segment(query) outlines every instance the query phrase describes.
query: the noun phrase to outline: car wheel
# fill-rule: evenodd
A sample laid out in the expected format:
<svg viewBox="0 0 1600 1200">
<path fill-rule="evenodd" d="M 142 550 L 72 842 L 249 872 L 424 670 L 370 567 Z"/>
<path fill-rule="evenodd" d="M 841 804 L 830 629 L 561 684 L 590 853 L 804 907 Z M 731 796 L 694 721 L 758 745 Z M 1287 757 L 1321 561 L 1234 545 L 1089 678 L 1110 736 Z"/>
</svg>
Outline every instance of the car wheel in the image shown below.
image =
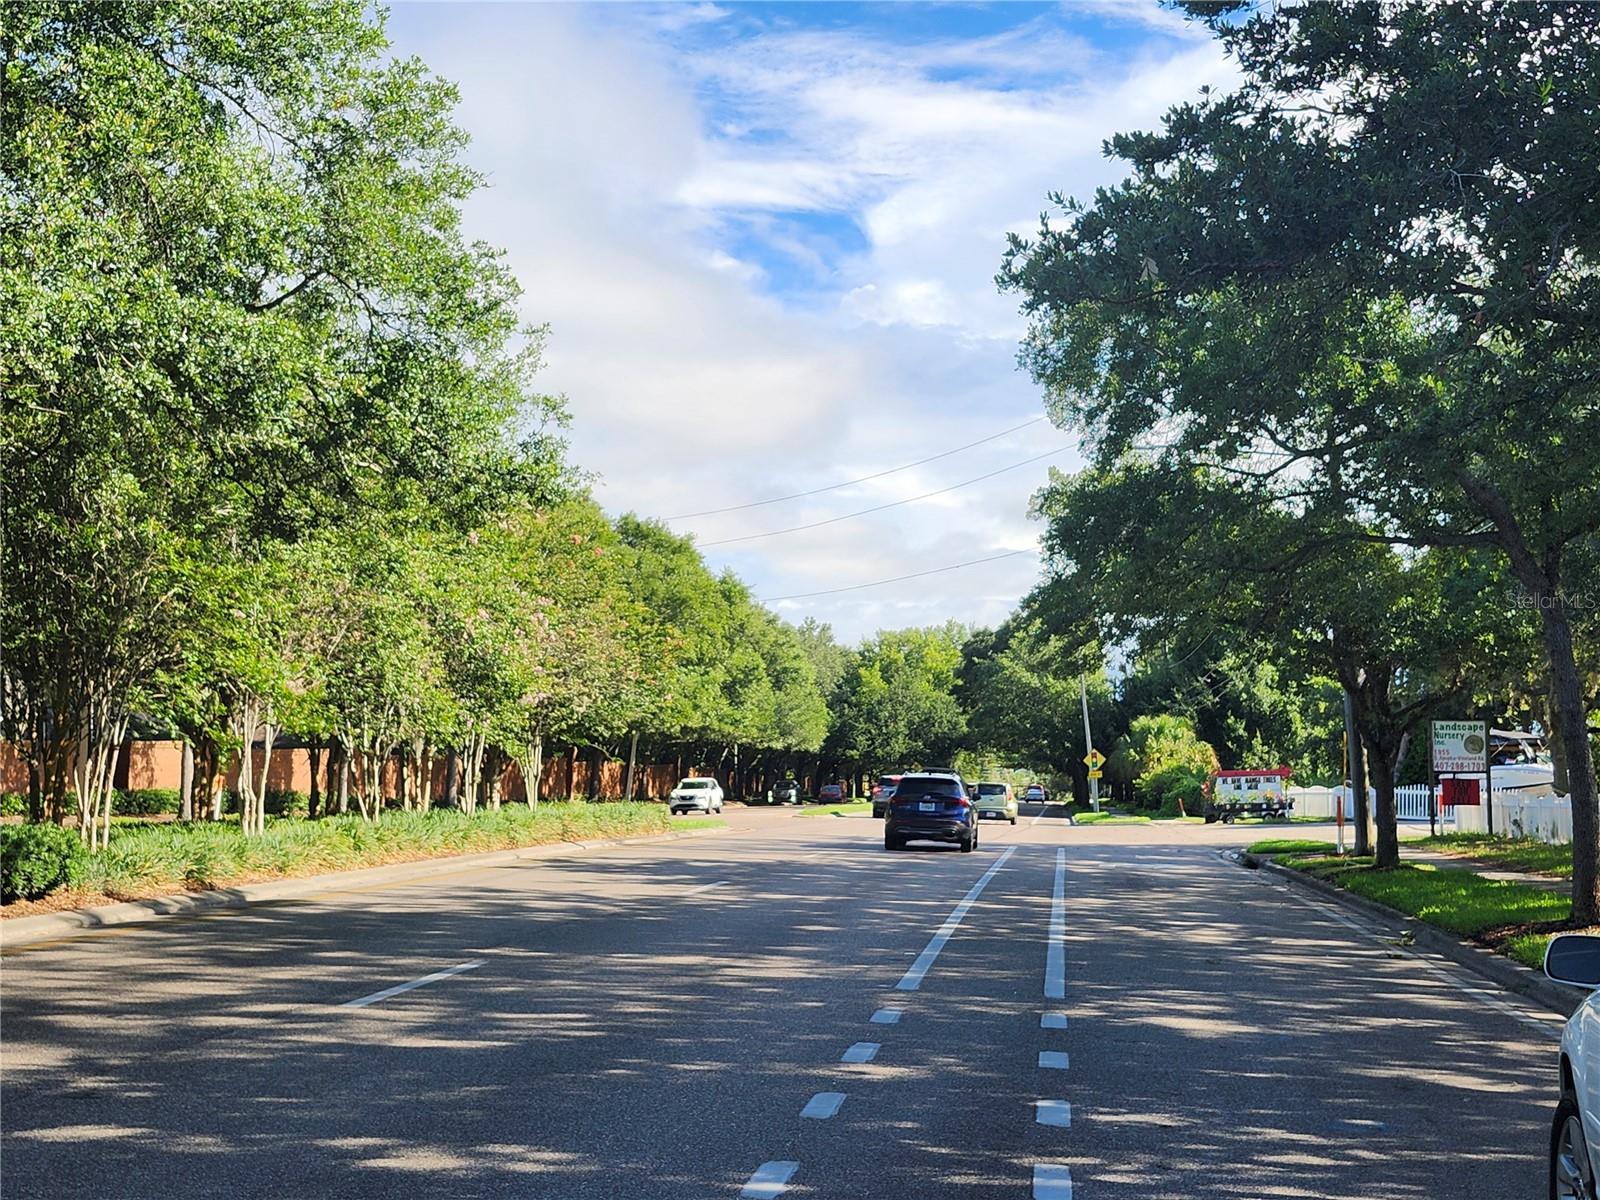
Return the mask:
<svg viewBox="0 0 1600 1200">
<path fill-rule="evenodd" d="M 959 843 L 961 853 L 971 853 L 976 849 L 977 841 L 975 834 L 973 834 L 964 839 Z"/>
<path fill-rule="evenodd" d="M 1018 818 L 1012 815 L 1009 819 L 1011 826 L 1016 826 Z"/>
<path fill-rule="evenodd" d="M 1565 1094 L 1559 1103 L 1552 1123 L 1549 1160 L 1549 1200 L 1596 1200 L 1596 1183 L 1583 1131 L 1581 1114 L 1573 1097 Z"/>
<path fill-rule="evenodd" d="M 890 833 L 886 832 L 884 840 L 885 851 L 898 851 L 903 849 L 904 843 L 899 839 Z"/>
</svg>

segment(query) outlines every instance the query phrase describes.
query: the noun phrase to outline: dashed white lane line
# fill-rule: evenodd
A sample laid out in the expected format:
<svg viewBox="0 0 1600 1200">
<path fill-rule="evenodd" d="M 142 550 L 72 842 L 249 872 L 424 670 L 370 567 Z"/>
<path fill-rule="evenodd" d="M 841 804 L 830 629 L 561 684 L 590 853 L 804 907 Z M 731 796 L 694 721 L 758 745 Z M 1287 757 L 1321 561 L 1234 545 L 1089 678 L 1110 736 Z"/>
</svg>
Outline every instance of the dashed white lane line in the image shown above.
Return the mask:
<svg viewBox="0 0 1600 1200">
<path fill-rule="evenodd" d="M 824 1092 L 813 1096 L 799 1113 L 802 1118 L 824 1120 L 836 1116 L 846 1097 L 846 1093 Z"/>
<path fill-rule="evenodd" d="M 874 1059 L 880 1047 L 880 1043 L 858 1042 L 850 1046 L 844 1053 L 840 1061 L 844 1063 L 868 1063 Z"/>
<path fill-rule="evenodd" d="M 1049 926 L 1044 991 L 1046 997 L 1052 999 L 1063 999 L 1065 994 L 1065 929 L 1064 896 L 1065 851 L 1057 848 L 1050 921 Z"/>
<path fill-rule="evenodd" d="M 1072 1200 L 1072 1186 L 1070 1168 L 1064 1164 L 1042 1164 L 1035 1164 L 1034 1170 L 1032 1195 L 1034 1200 Z"/>
<path fill-rule="evenodd" d="M 685 894 L 691 896 L 701 894 L 720 887 L 726 886 L 730 881 L 726 880 L 720 880 L 691 890 Z"/>
<path fill-rule="evenodd" d="M 1044 1012 L 1040 1019 L 1040 1027 L 1044 1029 L 1066 1029 L 1068 1023 L 1067 1014 L 1060 1012 Z"/>
<path fill-rule="evenodd" d="M 1039 1051 L 1038 1056 L 1038 1067 L 1048 1069 L 1069 1069 L 1069 1056 L 1067 1052 L 1059 1051 Z"/>
<path fill-rule="evenodd" d="M 975 901 L 996 874 L 1016 851 L 1016 846 L 1007 848 L 955 907 L 910 968 L 896 985 L 896 990 L 916 990 Z"/>
<path fill-rule="evenodd" d="M 883 1008 L 874 1012 L 870 1019 L 871 1023 L 890 1025 L 898 1024 L 904 1010 L 893 1008 Z"/>
<path fill-rule="evenodd" d="M 1071 1104 L 1063 1099 L 1035 1100 L 1036 1116 L 1036 1124 L 1065 1128 L 1071 1126 Z"/>
<path fill-rule="evenodd" d="M 769 1200 L 785 1191 L 789 1180 L 798 1169 L 799 1163 L 792 1161 L 771 1161 L 762 1164 L 751 1176 L 740 1194 L 741 1200 Z"/>
<path fill-rule="evenodd" d="M 483 966 L 486 960 L 471 960 L 377 992 L 344 1003 L 339 1007 L 352 1008 L 362 1008 L 400 994 Z"/>
</svg>

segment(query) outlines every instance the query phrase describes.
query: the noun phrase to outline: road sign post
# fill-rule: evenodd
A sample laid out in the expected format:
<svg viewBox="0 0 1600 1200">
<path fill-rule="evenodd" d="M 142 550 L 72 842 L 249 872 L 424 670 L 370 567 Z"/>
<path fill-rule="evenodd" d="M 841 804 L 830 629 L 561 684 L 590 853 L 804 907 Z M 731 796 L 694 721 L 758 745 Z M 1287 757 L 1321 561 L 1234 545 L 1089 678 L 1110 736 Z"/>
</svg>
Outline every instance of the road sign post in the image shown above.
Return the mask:
<svg viewBox="0 0 1600 1200">
<path fill-rule="evenodd" d="M 1090 769 L 1089 780 L 1092 811 L 1099 813 L 1099 769 L 1105 760 L 1094 747 L 1087 703 L 1086 676 L 1080 675 L 1080 691 L 1087 752 L 1084 761 Z"/>
</svg>

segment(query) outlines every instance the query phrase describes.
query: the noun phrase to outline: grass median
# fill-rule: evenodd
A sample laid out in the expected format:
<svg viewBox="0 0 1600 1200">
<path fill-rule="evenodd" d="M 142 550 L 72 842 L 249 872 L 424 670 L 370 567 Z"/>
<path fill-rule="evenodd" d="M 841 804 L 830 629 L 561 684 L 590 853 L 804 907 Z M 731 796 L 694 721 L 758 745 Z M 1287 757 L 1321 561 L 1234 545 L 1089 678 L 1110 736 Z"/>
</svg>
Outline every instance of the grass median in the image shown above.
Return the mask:
<svg viewBox="0 0 1600 1200">
<path fill-rule="evenodd" d="M 69 885 L 34 902 L 20 901 L 4 907 L 4 916 L 15 916 L 160 895 L 435 858 L 574 841 L 660 834 L 675 830 L 714 827 L 724 823 L 712 818 L 673 821 L 663 805 L 644 803 L 545 803 L 535 809 L 519 803 L 470 815 L 449 808 L 422 812 L 387 812 L 375 823 L 352 817 L 270 820 L 262 835 L 246 838 L 235 823 L 174 823 L 113 827 L 109 848 L 80 862 Z"/>
<path fill-rule="evenodd" d="M 1316 853 L 1309 856 L 1288 855 L 1283 864 L 1506 955 L 1527 966 L 1539 968 L 1548 939 L 1570 921 L 1571 899 L 1553 891 L 1511 881 L 1487 879 L 1467 869 L 1438 868 L 1428 864 L 1404 864 L 1393 869 L 1375 870 L 1370 858 L 1341 857 Z M 1274 853 L 1257 848 L 1268 843 L 1258 843 L 1249 849 L 1256 853 Z"/>
<path fill-rule="evenodd" d="M 1528 838 L 1508 838 L 1483 834 L 1462 833 L 1441 835 L 1417 840 L 1405 844 L 1466 858 L 1507 870 L 1569 879 L 1572 874 L 1572 848 L 1570 844 L 1551 844 Z"/>
</svg>

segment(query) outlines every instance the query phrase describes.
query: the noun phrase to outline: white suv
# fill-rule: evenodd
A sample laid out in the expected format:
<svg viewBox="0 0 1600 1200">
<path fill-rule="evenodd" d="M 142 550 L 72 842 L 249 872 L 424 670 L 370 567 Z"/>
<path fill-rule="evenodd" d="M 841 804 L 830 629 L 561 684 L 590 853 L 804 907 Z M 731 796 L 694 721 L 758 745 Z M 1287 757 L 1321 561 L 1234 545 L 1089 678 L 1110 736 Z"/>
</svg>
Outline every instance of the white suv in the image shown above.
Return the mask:
<svg viewBox="0 0 1600 1200">
<path fill-rule="evenodd" d="M 718 782 L 710 778 L 689 778 L 681 781 L 668 796 L 669 807 L 673 815 L 696 811 L 708 813 L 723 811 L 724 793 Z"/>
<path fill-rule="evenodd" d="M 1563 933 L 1552 939 L 1547 948 L 1544 965 L 1546 975 L 1559 982 L 1592 989 L 1564 1026 L 1560 1052 L 1560 1097 L 1552 1125 L 1549 1152 L 1549 1195 L 1552 1200 L 1596 1200 L 1600 1193 L 1596 1182 L 1600 1175 L 1600 1086 L 1600 991 L 1592 990 L 1600 987 L 1600 936 Z"/>
</svg>

